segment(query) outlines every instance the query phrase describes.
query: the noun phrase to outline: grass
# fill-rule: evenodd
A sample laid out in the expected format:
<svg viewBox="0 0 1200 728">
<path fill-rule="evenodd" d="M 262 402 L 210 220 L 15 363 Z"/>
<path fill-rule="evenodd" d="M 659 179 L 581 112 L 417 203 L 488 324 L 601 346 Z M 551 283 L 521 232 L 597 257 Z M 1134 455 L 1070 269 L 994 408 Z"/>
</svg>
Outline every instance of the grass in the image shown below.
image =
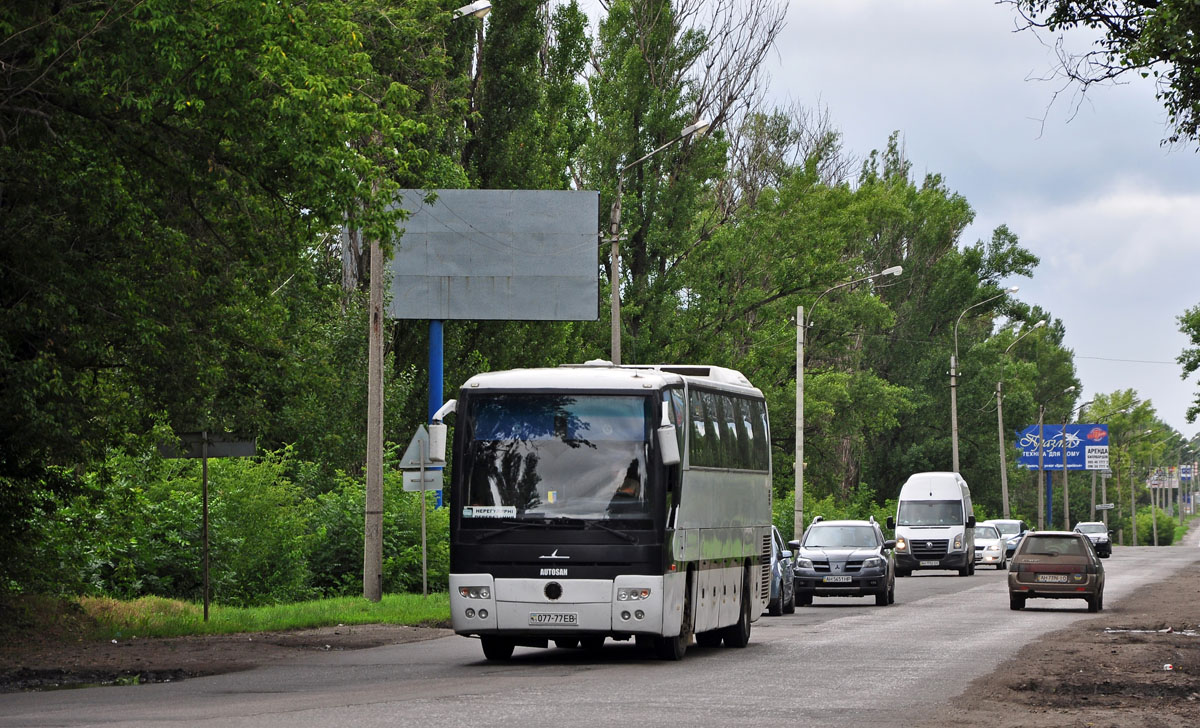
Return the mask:
<svg viewBox="0 0 1200 728">
<path fill-rule="evenodd" d="M 358 597 L 348 597 L 260 607 L 241 608 L 210 605 L 209 620 L 204 622 L 202 605 L 155 597 L 144 597 L 129 602 L 102 597 L 79 597 L 78 605 L 94 624 L 95 634 L 90 636 L 99 639 L 116 639 L 132 637 L 170 637 L 192 635 L 294 630 L 344 624 L 380 623 L 406 625 L 442 626 L 449 623 L 449 598 L 444 592 L 426 596 L 407 594 L 386 595 L 377 604 Z"/>
</svg>

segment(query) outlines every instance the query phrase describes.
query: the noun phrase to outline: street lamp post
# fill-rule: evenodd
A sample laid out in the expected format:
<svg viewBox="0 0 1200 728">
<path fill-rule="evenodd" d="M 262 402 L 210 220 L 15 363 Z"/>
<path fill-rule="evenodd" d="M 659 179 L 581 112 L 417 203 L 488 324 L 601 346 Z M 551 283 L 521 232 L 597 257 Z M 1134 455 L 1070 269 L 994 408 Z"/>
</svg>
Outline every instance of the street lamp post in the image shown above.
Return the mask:
<svg viewBox="0 0 1200 728">
<path fill-rule="evenodd" d="M 1064 530 L 1070 530 L 1069 495 L 1068 465 L 1067 462 L 1067 441 L 1066 432 L 1067 426 L 1073 414 L 1092 404 L 1094 400 L 1089 400 L 1068 411 L 1064 419 L 1063 427 L 1061 433 L 1061 445 L 1063 460 L 1063 495 L 1064 503 L 1063 510 Z"/>
<path fill-rule="evenodd" d="M 1009 520 L 1010 514 L 1008 484 L 1002 408 L 1002 379 L 997 382 L 996 389 L 999 444 L 999 452 L 1001 473 L 1003 517 Z M 1037 322 L 1022 333 L 1007 347 L 1004 353 L 1006 357 L 1013 347 L 1023 338 L 1034 330 L 1040 328 L 1046 324 L 1046 319 Z"/>
<path fill-rule="evenodd" d="M 610 213 L 610 281 L 611 355 L 613 364 L 621 364 L 621 342 L 619 276 L 620 250 L 620 231 L 623 182 L 625 172 L 656 154 L 692 135 L 707 130 L 710 125 L 709 121 L 701 119 L 683 129 L 677 137 L 628 164 L 618 166 L 616 195 Z"/>
<path fill-rule="evenodd" d="M 801 539 L 803 532 L 803 499 L 804 441 L 803 437 L 804 407 L 804 349 L 807 331 L 812 312 L 823 297 L 832 291 L 883 276 L 899 276 L 903 271 L 902 266 L 892 266 L 878 273 L 836 285 L 825 290 L 815 299 L 806 318 L 803 306 L 798 306 L 796 314 L 797 332 L 796 355 L 797 366 L 796 391 L 796 414 L 795 459 L 794 476 L 795 480 L 794 531 L 794 538 Z"/>
<path fill-rule="evenodd" d="M 956 395 L 957 383 L 958 339 L 957 335 L 958 327 L 964 315 L 971 310 L 1011 293 L 1017 292 L 1020 287 L 1012 286 L 1001 293 L 972 305 L 963 310 L 956 321 L 954 329 L 954 351 L 951 357 L 950 368 L 951 403 L 952 429 L 952 470 L 957 473 L 959 469 L 959 459 L 957 409 Z"/>
<path fill-rule="evenodd" d="M 378 236 L 372 236 L 369 245 L 368 377 L 364 511 L 363 595 L 368 601 L 379 602 L 382 597 L 383 497 L 383 417 L 384 391 L 383 358 L 384 354 L 383 335 L 384 316 L 383 305 L 383 282 L 385 266 Z M 466 17 L 483 18 L 491 8 L 491 0 L 480 0 L 456 9 L 454 19 Z M 378 182 L 374 182 L 372 192 L 377 192 Z M 431 382 L 434 375 L 431 369 Z"/>
</svg>

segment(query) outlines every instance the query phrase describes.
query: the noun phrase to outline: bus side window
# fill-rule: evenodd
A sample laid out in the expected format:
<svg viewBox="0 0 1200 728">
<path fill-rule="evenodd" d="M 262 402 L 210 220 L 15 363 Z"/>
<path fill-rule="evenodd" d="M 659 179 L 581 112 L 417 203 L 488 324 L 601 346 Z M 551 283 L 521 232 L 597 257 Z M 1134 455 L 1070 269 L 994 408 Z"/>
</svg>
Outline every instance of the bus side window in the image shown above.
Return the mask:
<svg viewBox="0 0 1200 728">
<path fill-rule="evenodd" d="M 705 466 L 711 464 L 708 455 L 708 448 L 709 442 L 706 431 L 705 422 L 705 410 L 703 400 L 699 391 L 691 389 L 690 398 L 691 432 L 691 461 L 693 465 Z"/>
<path fill-rule="evenodd" d="M 753 465 L 756 470 L 768 470 L 770 454 L 766 426 L 767 418 L 764 403 L 755 399 L 751 404 L 750 426 L 753 432 L 754 441 L 753 456 Z"/>
<path fill-rule="evenodd" d="M 739 467 L 748 470 L 756 469 L 754 455 L 755 441 L 751 424 L 751 402 L 743 398 L 737 398 L 738 410 L 736 427 L 739 435 Z"/>
<path fill-rule="evenodd" d="M 707 442 L 706 451 L 708 464 L 714 467 L 725 467 L 720 417 L 720 413 L 717 407 L 717 397 L 712 393 L 703 391 L 702 396 L 705 407 L 705 426 Z"/>
</svg>

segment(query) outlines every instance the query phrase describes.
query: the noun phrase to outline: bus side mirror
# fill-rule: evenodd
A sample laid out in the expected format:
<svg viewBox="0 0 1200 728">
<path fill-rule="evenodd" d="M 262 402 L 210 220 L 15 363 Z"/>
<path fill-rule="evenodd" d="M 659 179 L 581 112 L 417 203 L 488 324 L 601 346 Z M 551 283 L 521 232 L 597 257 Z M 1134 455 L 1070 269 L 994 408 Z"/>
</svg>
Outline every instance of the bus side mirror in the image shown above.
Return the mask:
<svg viewBox="0 0 1200 728">
<path fill-rule="evenodd" d="M 429 450 L 428 457 L 431 462 L 440 463 L 446 462 L 446 449 L 447 427 L 442 421 L 445 416 L 456 411 L 457 400 L 451 399 L 444 404 L 434 415 L 428 428 L 429 436 Z"/>
<path fill-rule="evenodd" d="M 444 463 L 446 459 L 446 448 L 447 426 L 442 423 L 433 423 L 428 426 L 429 438 L 429 446 L 430 450 L 428 454 L 430 461 L 436 463 Z"/>
<path fill-rule="evenodd" d="M 661 423 L 657 431 L 658 447 L 663 464 L 668 466 L 679 464 L 681 460 L 676 432 L 676 428 L 670 422 L 668 412 L 664 406 Z"/>
<path fill-rule="evenodd" d="M 658 446 L 663 464 L 668 466 L 679 464 L 681 460 L 676 433 L 675 426 L 669 425 L 660 426 L 657 430 Z"/>
</svg>

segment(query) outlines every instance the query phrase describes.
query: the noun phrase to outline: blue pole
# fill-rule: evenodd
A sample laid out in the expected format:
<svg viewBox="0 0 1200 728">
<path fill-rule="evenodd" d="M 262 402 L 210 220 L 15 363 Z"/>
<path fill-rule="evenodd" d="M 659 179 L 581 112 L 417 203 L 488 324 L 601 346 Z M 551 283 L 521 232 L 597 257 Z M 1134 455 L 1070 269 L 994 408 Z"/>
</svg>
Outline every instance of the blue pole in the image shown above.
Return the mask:
<svg viewBox="0 0 1200 728">
<path fill-rule="evenodd" d="M 443 389 L 444 369 L 443 346 L 443 322 L 439 320 L 429 320 L 429 343 L 428 362 L 429 382 L 428 405 L 428 421 L 432 424 L 433 417 L 443 404 Z M 439 488 L 436 492 L 436 508 L 442 507 L 443 491 Z"/>
<path fill-rule="evenodd" d="M 1046 514 L 1046 523 L 1051 529 L 1053 522 L 1053 498 L 1052 471 L 1045 471 L 1045 492 Z"/>
</svg>

